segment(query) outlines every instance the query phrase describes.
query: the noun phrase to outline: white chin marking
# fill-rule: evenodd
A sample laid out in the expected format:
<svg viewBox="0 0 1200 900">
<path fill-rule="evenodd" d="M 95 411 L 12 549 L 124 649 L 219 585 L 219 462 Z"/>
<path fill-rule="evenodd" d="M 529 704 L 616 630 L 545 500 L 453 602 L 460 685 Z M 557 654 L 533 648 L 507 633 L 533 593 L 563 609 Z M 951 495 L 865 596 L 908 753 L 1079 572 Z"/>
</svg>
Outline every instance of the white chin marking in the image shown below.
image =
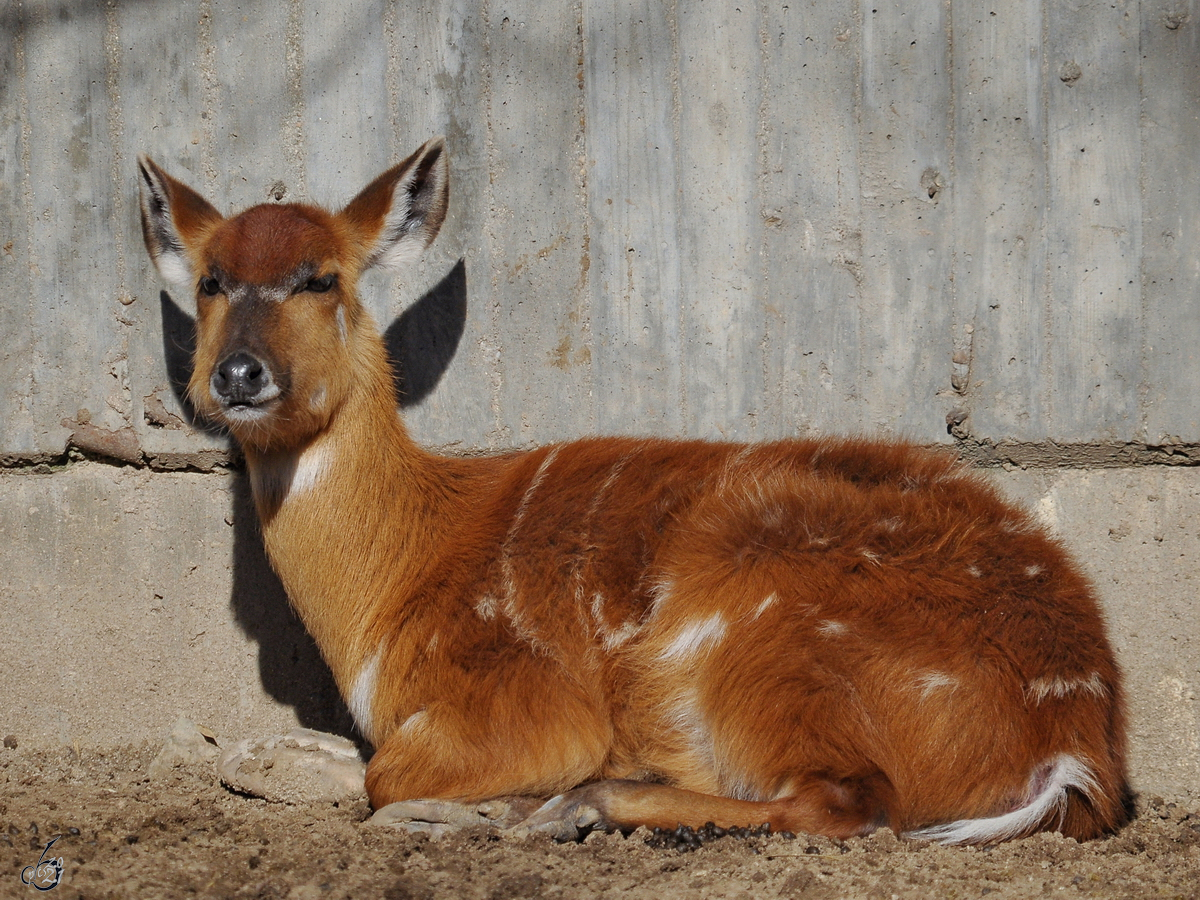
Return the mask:
<svg viewBox="0 0 1200 900">
<path fill-rule="evenodd" d="M 252 424 L 260 422 L 271 414 L 261 406 L 236 406 L 222 409 L 221 416 L 232 425 Z"/>
</svg>

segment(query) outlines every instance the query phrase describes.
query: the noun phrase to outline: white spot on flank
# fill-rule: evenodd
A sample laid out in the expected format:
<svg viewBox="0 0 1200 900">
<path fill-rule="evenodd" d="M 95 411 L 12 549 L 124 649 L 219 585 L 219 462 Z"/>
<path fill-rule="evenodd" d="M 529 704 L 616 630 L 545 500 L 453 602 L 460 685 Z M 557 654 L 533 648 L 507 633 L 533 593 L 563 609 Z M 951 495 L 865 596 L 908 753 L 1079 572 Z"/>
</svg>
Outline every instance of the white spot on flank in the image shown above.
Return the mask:
<svg viewBox="0 0 1200 900">
<path fill-rule="evenodd" d="M 968 565 L 966 569 L 968 574 L 975 578 L 981 578 L 982 574 L 981 570 L 975 565 Z"/>
<path fill-rule="evenodd" d="M 604 481 L 599 488 L 591 503 L 585 520 L 590 522 L 601 506 L 604 499 L 613 485 L 623 472 L 633 454 L 626 454 L 618 459 L 611 468 Z"/>
<path fill-rule="evenodd" d="M 640 627 L 636 621 L 630 619 L 616 629 L 608 631 L 603 635 L 602 641 L 605 651 L 611 651 L 623 645 L 640 632 Z"/>
<path fill-rule="evenodd" d="M 615 629 L 608 626 L 604 611 L 606 599 L 602 593 L 596 592 L 593 596 L 591 604 L 591 613 L 596 632 L 599 636 L 604 650 L 609 652 L 621 646 L 640 631 L 640 626 L 634 619 L 625 622 Z"/>
<path fill-rule="evenodd" d="M 752 620 L 756 620 L 771 606 L 777 602 L 778 598 L 777 594 L 771 593 L 762 601 L 761 601 L 752 614 Z"/>
<path fill-rule="evenodd" d="M 925 700 L 936 690 L 940 688 L 955 688 L 958 684 L 958 679 L 945 673 L 935 671 L 926 673 L 916 679 L 916 687 L 921 690 L 921 699 Z"/>
<path fill-rule="evenodd" d="M 710 771 L 715 770 L 715 757 L 711 731 L 701 709 L 700 699 L 696 688 L 689 687 L 673 698 L 664 716 L 666 726 L 683 734 L 688 745 L 707 766 Z"/>
<path fill-rule="evenodd" d="M 542 483 L 559 452 L 560 447 L 555 447 L 547 453 L 522 497 L 515 512 L 506 541 L 506 545 L 511 543 L 524 519 L 530 500 Z"/>
<path fill-rule="evenodd" d="M 1038 565 L 1030 565 L 1025 568 L 1025 574 L 1029 577 L 1035 577 L 1039 575 L 1044 571 L 1042 566 Z"/>
<path fill-rule="evenodd" d="M 492 595 L 488 594 L 478 600 L 474 607 L 477 614 L 485 621 L 490 621 L 495 617 L 496 611 L 497 601 Z"/>
<path fill-rule="evenodd" d="M 715 613 L 703 621 L 693 623 L 682 629 L 672 641 L 659 655 L 660 660 L 691 656 L 704 650 L 709 649 L 725 637 L 726 623 L 720 613 Z"/>
<path fill-rule="evenodd" d="M 400 733 L 406 737 L 410 737 L 414 731 L 421 727 L 427 718 L 427 714 L 425 710 L 421 709 L 407 717 L 401 725 L 399 729 Z"/>
<path fill-rule="evenodd" d="M 817 625 L 816 630 L 821 634 L 827 637 L 841 636 L 847 633 L 849 629 L 844 623 L 832 620 L 824 620 Z"/>
<path fill-rule="evenodd" d="M 1033 679 L 1025 688 L 1025 698 L 1039 704 L 1049 698 L 1062 699 L 1073 693 L 1084 692 L 1098 698 L 1103 697 L 1106 691 L 1098 672 L 1094 672 L 1087 678 L 1066 679 L 1059 677 Z"/>
<path fill-rule="evenodd" d="M 524 493 L 514 513 L 500 556 L 504 599 L 501 607 L 518 635 L 532 644 L 537 644 L 537 637 L 523 622 L 516 605 L 516 581 L 511 559 L 511 547 L 522 524 L 531 499 L 545 478 L 559 451 L 560 447 L 554 447 L 546 455 Z"/>
<path fill-rule="evenodd" d="M 651 585 L 650 592 L 653 597 L 649 617 L 651 620 L 657 616 L 663 605 L 665 605 L 670 598 L 673 587 L 672 583 L 668 581 L 664 581 L 655 583 Z"/>
<path fill-rule="evenodd" d="M 347 698 L 347 706 L 361 734 L 374 744 L 374 735 L 372 705 L 376 684 L 379 664 L 382 653 L 382 645 L 363 665 L 355 679 Z"/>
</svg>

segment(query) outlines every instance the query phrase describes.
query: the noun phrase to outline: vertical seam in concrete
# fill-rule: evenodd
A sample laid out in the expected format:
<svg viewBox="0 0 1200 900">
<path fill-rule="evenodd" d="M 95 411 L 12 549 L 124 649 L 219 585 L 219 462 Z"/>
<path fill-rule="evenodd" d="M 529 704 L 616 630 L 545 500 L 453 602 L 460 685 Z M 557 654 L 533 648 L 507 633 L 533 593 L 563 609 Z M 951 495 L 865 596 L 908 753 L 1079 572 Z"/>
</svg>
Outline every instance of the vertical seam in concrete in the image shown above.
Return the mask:
<svg viewBox="0 0 1200 900">
<path fill-rule="evenodd" d="M 401 93 L 400 50 L 398 33 L 399 23 L 395 3 L 386 3 L 384 7 L 382 24 L 386 56 L 384 79 L 390 141 L 385 160 L 386 167 L 398 163 L 402 158 L 399 151 L 405 144 L 399 112 L 399 105 Z M 389 278 L 386 289 L 389 309 L 402 309 L 405 301 L 405 278 Z M 451 196 L 453 204 L 454 190 L 452 177 Z"/>
<path fill-rule="evenodd" d="M 958 241 L 951 242 L 949 265 L 949 300 L 951 312 L 950 359 L 943 362 L 948 365 L 948 377 L 943 384 L 949 383 L 953 389 L 957 350 L 961 342 L 967 355 L 966 375 L 958 398 L 950 397 L 951 405 L 960 403 L 969 414 L 971 407 L 971 373 L 974 351 L 973 344 L 974 330 L 978 313 L 978 305 L 973 303 L 966 322 L 958 321 L 961 311 L 957 286 Z M 945 233 L 955 234 L 955 213 L 958 195 L 956 178 L 957 116 L 957 101 L 953 3 L 949 1 L 946 5 L 945 36 L 946 44 L 946 74 L 948 85 L 948 106 L 946 112 L 946 143 L 947 165 L 946 182 L 950 189 L 950 201 L 947 205 Z M 935 388 L 935 398 L 941 392 Z"/>
<path fill-rule="evenodd" d="M 1138 138 L 1134 145 L 1138 151 L 1138 197 L 1141 204 L 1134 226 L 1138 235 L 1138 304 L 1140 312 L 1138 319 L 1139 343 L 1138 363 L 1140 368 L 1136 393 L 1137 403 L 1136 422 L 1137 434 L 1145 441 L 1159 441 L 1162 434 L 1149 436 L 1149 414 L 1148 401 L 1150 392 L 1149 375 L 1148 319 L 1146 301 L 1147 266 L 1145 233 L 1146 213 L 1145 203 L 1147 175 L 1145 161 L 1145 119 L 1146 93 L 1144 87 L 1144 59 L 1143 36 L 1145 32 L 1141 18 L 1148 12 L 1146 5 L 1139 5 L 1137 70 L 1137 82 L 1140 114 L 1137 122 Z"/>
<path fill-rule="evenodd" d="M 595 390 L 595 368 L 596 352 L 594 330 L 592 326 L 591 263 L 590 231 L 591 213 L 589 178 L 587 86 L 587 47 L 584 6 L 583 0 L 579 0 L 574 6 L 578 38 L 577 78 L 578 166 L 578 189 L 581 200 L 581 222 L 582 234 L 579 281 L 577 287 L 577 304 L 582 342 L 588 353 L 588 362 L 585 368 L 581 387 L 587 399 L 588 409 L 588 430 L 593 433 L 598 427 L 598 403 Z"/>
<path fill-rule="evenodd" d="M 201 167 L 210 195 L 218 193 L 216 158 L 215 124 L 217 108 L 219 103 L 219 89 L 215 63 L 216 50 L 212 35 L 212 11 L 211 0 L 201 0 L 197 31 L 203 101 L 203 112 L 201 122 L 202 143 L 201 148 Z"/>
<path fill-rule="evenodd" d="M 681 144 L 681 124 L 682 104 L 680 78 L 681 72 L 679 42 L 678 0 L 670 0 L 667 16 L 671 45 L 671 120 L 673 151 L 673 158 L 670 162 L 674 175 L 673 184 L 677 209 L 682 192 L 681 185 L 687 174 L 682 171 Z M 676 363 L 679 386 L 680 423 L 689 422 L 689 411 L 686 363 L 688 354 L 682 351 L 687 346 L 686 315 L 687 303 L 683 293 L 683 283 L 677 283 L 676 288 L 680 295 L 671 299 L 676 313 L 677 353 Z M 670 240 L 676 247 L 680 246 L 682 234 L 670 235 Z M 675 215 L 675 227 L 679 229 L 679 218 Z M 659 248 L 655 248 L 656 254 L 660 253 Z M 668 298 L 660 298 L 660 303 Z"/>
<path fill-rule="evenodd" d="M 391 135 L 391 145 L 387 158 L 389 163 L 396 158 L 397 150 L 401 145 L 400 124 L 398 110 L 400 91 L 399 51 L 397 34 L 398 22 L 395 3 L 385 4 L 382 25 L 386 50 L 385 77 L 385 85 L 387 93 L 388 124 Z M 400 279 L 392 279 L 394 294 Z"/>
<path fill-rule="evenodd" d="M 114 207 L 113 240 L 116 257 L 118 285 L 123 297 L 128 293 L 126 248 L 124 242 L 125 233 L 123 227 L 125 221 L 124 158 L 121 150 L 123 133 L 123 113 L 119 88 L 121 61 L 118 15 L 119 0 L 108 0 L 105 10 L 105 30 L 106 88 L 108 103 L 107 127 L 111 153 L 110 178 L 114 192 Z M 129 342 L 126 338 L 126 352 Z"/>
<path fill-rule="evenodd" d="M 1050 245 L 1048 205 L 1051 197 L 1051 170 L 1049 124 L 1050 91 L 1049 76 L 1049 55 L 1050 21 L 1049 2 L 1043 2 L 1041 6 L 1040 64 L 1041 86 L 1039 125 L 1042 136 L 1043 189 L 1040 220 L 1038 225 L 1043 253 L 1042 291 L 1043 303 L 1043 352 L 1039 375 L 1046 427 L 1056 421 L 1055 412 L 1056 398 L 1052 385 L 1052 367 L 1054 336 L 1052 274 L 1053 260 Z"/>
<path fill-rule="evenodd" d="M 745 201 L 750 205 L 748 227 L 753 232 L 745 247 L 757 246 L 760 250 L 755 261 L 747 264 L 753 269 L 748 274 L 751 285 L 750 297 L 742 297 L 745 308 L 757 307 L 751 314 L 762 323 L 756 345 L 762 354 L 767 324 L 767 315 L 758 316 L 762 308 L 764 276 L 766 266 L 764 253 L 766 227 L 761 212 L 762 187 L 765 177 L 765 128 L 763 120 L 763 79 L 766 62 L 764 42 L 765 14 L 760 3 L 755 3 L 753 8 L 758 24 L 756 31 L 759 38 L 757 58 L 758 77 L 754 79 L 755 88 L 759 93 L 755 103 L 756 118 L 754 136 L 757 153 L 754 161 L 757 167 L 754 175 L 752 196 Z M 764 393 L 766 382 L 764 378 L 746 408 L 739 411 L 739 425 L 745 424 L 748 438 L 756 440 L 766 416 Z"/>
<path fill-rule="evenodd" d="M 301 197 L 308 197 L 305 170 L 304 138 L 305 116 L 303 20 L 303 0 L 289 0 L 287 14 L 285 41 L 285 62 L 288 99 L 288 110 L 282 126 L 285 155 L 298 188 L 297 193 Z"/>
<path fill-rule="evenodd" d="M 782 419 L 782 378 L 774 390 L 770 382 L 771 314 L 766 310 L 770 296 L 770 268 L 768 264 L 768 235 L 764 220 L 764 210 L 767 205 L 766 192 L 770 162 L 769 137 L 770 133 L 769 76 L 771 58 L 767 28 L 767 15 L 764 1 L 755 5 L 759 21 L 758 136 L 758 167 L 754 202 L 757 207 L 755 220 L 758 226 L 758 269 L 756 278 L 759 294 L 754 300 L 763 310 L 761 339 L 758 345 L 762 375 L 762 395 L 759 399 L 760 413 L 756 420 L 756 428 L 769 428 L 768 423 Z"/>
<path fill-rule="evenodd" d="M 25 11 L 24 0 L 15 0 L 16 13 L 15 68 L 19 85 L 18 92 L 20 131 L 21 179 L 21 195 L 24 207 L 28 275 L 27 320 L 29 327 L 27 334 L 27 345 L 32 349 L 36 340 L 32 326 L 36 320 L 34 307 L 37 301 L 33 287 L 32 273 L 39 271 L 34 233 L 35 215 L 31 173 L 32 165 L 30 104 L 26 47 L 25 41 L 29 24 Z M 32 392 L 35 379 L 35 367 L 30 367 L 25 382 L 24 401 L 28 400 Z M 34 447 L 39 444 L 35 434 Z M 36 433 L 37 425 L 36 420 L 33 427 Z"/>
<path fill-rule="evenodd" d="M 854 0 L 851 7 L 852 20 L 856 25 L 858 38 L 854 43 L 854 55 L 855 75 L 852 100 L 854 129 L 854 159 L 858 172 L 859 189 L 855 198 L 857 208 L 856 225 L 860 235 L 864 232 L 866 211 L 862 197 L 862 184 L 866 177 L 864 170 L 868 164 L 863 158 L 864 72 L 865 20 L 860 0 Z M 865 419 L 870 410 L 866 397 L 866 367 L 872 364 L 871 360 L 864 361 L 860 355 L 852 391 L 857 406 L 852 412 L 853 428 L 861 430 Z M 857 348 L 864 348 L 866 320 L 864 280 L 853 272 L 856 310 L 855 325 L 855 337 Z M 860 239 L 860 261 L 866 257 L 867 250 L 864 240 Z M 841 184 L 839 179 L 839 202 L 841 191 Z"/>
<path fill-rule="evenodd" d="M 121 151 L 123 132 L 123 113 L 120 94 L 121 58 L 118 13 L 120 0 L 108 0 L 104 12 L 104 32 L 105 82 L 107 104 L 106 117 L 110 156 L 109 178 L 113 195 L 112 220 L 110 227 L 116 260 L 116 272 L 118 288 L 116 319 L 120 327 L 120 358 L 126 363 L 121 386 L 124 402 L 124 415 L 127 423 L 132 425 L 141 421 L 141 401 L 135 394 L 130 383 L 129 365 L 131 328 L 136 323 L 119 310 L 133 301 L 129 294 L 127 274 L 127 249 L 125 244 L 126 194 L 123 175 L 124 157 Z"/>
<path fill-rule="evenodd" d="M 493 416 L 493 428 L 488 437 L 493 448 L 506 445 L 506 438 L 500 392 L 503 381 L 503 349 L 501 345 L 500 310 L 497 299 L 501 266 L 500 245 L 494 235 L 495 190 L 493 182 L 496 175 L 498 154 L 495 147 L 493 113 L 493 67 L 490 19 L 490 0 L 483 0 L 479 7 L 483 38 L 480 80 L 484 112 L 485 154 L 487 177 L 485 192 L 487 214 L 483 224 L 484 239 L 489 243 L 488 257 L 490 261 L 487 335 L 480 341 L 485 352 L 484 367 L 488 374 L 491 389 L 490 406 Z"/>
</svg>

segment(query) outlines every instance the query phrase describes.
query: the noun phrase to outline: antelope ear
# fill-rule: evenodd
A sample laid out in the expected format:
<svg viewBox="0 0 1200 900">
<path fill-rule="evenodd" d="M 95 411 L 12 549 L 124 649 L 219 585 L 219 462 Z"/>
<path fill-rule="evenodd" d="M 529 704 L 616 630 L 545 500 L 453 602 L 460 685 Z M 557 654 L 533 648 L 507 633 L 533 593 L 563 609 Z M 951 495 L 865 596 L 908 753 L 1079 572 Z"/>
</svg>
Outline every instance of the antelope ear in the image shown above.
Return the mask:
<svg viewBox="0 0 1200 900">
<path fill-rule="evenodd" d="M 360 236 L 364 253 L 364 268 L 377 267 L 394 272 L 401 271 L 418 258 L 436 236 L 445 218 L 448 202 L 449 183 L 444 141 L 441 136 L 428 141 L 407 159 L 378 177 L 351 201 L 339 215 Z"/>
<path fill-rule="evenodd" d="M 223 218 L 212 205 L 190 188 L 169 176 L 147 156 L 140 154 L 138 161 L 141 180 L 140 202 L 143 236 L 146 247 L 161 276 L 170 283 L 191 289 L 195 278 L 192 263 L 192 251 L 197 249 L 204 235 Z"/>
</svg>

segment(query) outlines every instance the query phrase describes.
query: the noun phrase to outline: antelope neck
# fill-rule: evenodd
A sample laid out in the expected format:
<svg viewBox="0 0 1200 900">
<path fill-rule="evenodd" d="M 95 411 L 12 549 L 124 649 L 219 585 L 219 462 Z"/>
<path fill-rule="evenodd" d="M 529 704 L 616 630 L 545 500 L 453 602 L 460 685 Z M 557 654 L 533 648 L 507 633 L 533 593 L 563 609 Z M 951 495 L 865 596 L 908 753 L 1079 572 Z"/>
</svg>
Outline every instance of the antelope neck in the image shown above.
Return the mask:
<svg viewBox="0 0 1200 900">
<path fill-rule="evenodd" d="M 420 532 L 419 516 L 427 515 L 427 504 L 412 500 L 421 490 L 425 454 L 409 438 L 392 403 L 390 378 L 385 391 L 355 390 L 332 419 L 329 427 L 301 448 L 263 454 L 247 450 L 246 456 L 267 555 L 285 587 L 290 602 L 314 638 L 344 695 L 366 658 L 374 652 L 372 622 L 383 603 L 404 596 L 403 584 L 423 564 L 409 537 Z"/>
</svg>

